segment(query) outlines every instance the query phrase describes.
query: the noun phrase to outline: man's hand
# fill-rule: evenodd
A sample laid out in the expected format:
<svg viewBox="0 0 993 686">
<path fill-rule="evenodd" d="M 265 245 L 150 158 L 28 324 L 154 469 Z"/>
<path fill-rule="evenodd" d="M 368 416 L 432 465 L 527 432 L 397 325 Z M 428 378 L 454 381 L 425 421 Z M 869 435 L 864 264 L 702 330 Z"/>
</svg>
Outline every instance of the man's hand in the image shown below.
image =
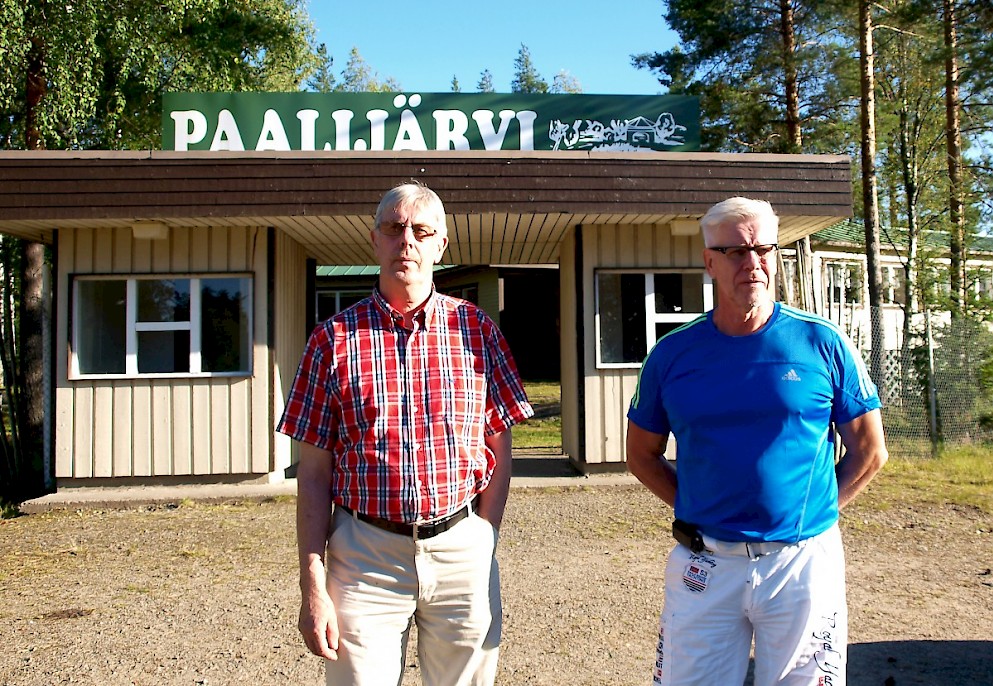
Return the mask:
<svg viewBox="0 0 993 686">
<path fill-rule="evenodd" d="M 339 633 L 335 609 L 332 601 L 326 592 L 318 590 L 304 595 L 301 605 L 298 627 L 309 650 L 314 654 L 329 660 L 337 660 Z"/>
</svg>

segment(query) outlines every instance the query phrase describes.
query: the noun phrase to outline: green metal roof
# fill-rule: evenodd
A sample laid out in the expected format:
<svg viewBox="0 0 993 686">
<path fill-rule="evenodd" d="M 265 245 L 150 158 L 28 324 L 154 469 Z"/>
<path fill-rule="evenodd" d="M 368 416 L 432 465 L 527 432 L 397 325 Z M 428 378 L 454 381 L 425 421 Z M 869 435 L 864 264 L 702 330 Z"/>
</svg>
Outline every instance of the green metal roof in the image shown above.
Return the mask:
<svg viewBox="0 0 993 686">
<path fill-rule="evenodd" d="M 353 277 L 378 276 L 381 268 L 377 265 L 354 265 L 352 266 L 318 266 L 316 269 L 316 275 L 320 277 Z M 434 265 L 434 271 L 438 271 L 455 268 L 461 265 L 444 265 Z"/>
<path fill-rule="evenodd" d="M 818 243 L 842 243 L 861 246 L 865 244 L 864 223 L 854 220 L 847 220 L 833 225 L 811 235 L 811 241 Z M 907 230 L 902 227 L 884 227 L 880 230 L 880 240 L 883 247 L 892 249 L 894 244 L 899 249 L 907 244 Z M 921 243 L 927 247 L 949 249 L 949 233 L 928 230 L 921 232 Z M 968 248 L 970 253 L 993 253 L 993 237 L 974 234 L 968 237 Z"/>
</svg>

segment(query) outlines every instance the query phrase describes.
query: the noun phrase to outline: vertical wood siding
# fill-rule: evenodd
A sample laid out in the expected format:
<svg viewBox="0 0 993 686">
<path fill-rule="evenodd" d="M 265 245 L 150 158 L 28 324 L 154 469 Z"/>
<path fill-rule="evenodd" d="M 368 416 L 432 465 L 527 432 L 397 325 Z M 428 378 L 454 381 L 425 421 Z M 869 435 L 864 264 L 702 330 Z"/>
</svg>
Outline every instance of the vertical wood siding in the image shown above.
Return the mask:
<svg viewBox="0 0 993 686">
<path fill-rule="evenodd" d="M 251 272 L 254 285 L 252 376 L 239 378 L 179 379 L 68 380 L 69 333 L 58 340 L 55 461 L 57 478 L 145 477 L 265 474 L 271 470 L 271 418 L 269 412 L 270 382 L 267 331 L 268 289 L 266 229 L 237 227 L 170 227 L 168 240 L 134 240 L 130 228 L 81 229 L 59 232 L 59 331 L 71 331 L 71 276 L 75 274 L 145 274 L 235 272 Z"/>
<path fill-rule="evenodd" d="M 268 428 L 274 439 L 274 465 L 276 470 L 284 470 L 297 460 L 297 449 L 293 441 L 286 436 L 274 432 L 275 426 L 282 414 L 287 396 L 309 334 L 305 303 L 307 297 L 314 297 L 306 291 L 306 255 L 302 246 L 280 230 L 275 236 L 274 281 L 277 286 L 274 295 L 274 312 L 273 417 Z"/>
<path fill-rule="evenodd" d="M 585 448 L 583 460 L 590 464 L 620 463 L 625 461 L 626 413 L 637 384 L 638 369 L 596 369 L 595 287 L 595 268 L 639 269 L 668 268 L 703 268 L 702 236 L 672 236 L 668 224 L 660 225 L 607 225 L 582 227 L 583 257 L 582 273 L 584 298 L 583 309 L 583 326 L 577 329 L 584 337 L 584 360 L 585 378 L 581 380 L 585 393 Z M 565 433 L 565 407 L 563 403 L 563 433 Z M 563 299 L 563 325 L 566 307 Z"/>
</svg>

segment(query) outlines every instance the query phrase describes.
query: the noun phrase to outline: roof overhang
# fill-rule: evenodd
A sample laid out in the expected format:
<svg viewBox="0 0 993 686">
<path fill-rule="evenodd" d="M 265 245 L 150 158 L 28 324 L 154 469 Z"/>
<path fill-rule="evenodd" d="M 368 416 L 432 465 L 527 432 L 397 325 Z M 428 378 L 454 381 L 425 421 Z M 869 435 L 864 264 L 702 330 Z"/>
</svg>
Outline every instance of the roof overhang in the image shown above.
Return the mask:
<svg viewBox="0 0 993 686">
<path fill-rule="evenodd" d="M 374 210 L 385 189 L 414 178 L 437 191 L 447 207 L 451 243 L 445 261 L 455 264 L 545 264 L 558 262 L 558 247 L 567 229 L 579 225 L 630 224 L 656 225 L 698 218 L 713 204 L 736 194 L 771 201 L 781 218 L 780 243 L 787 244 L 852 216 L 851 166 L 848 156 L 708 153 L 488 152 L 320 152 L 0 151 L 0 232 L 50 244 L 56 230 L 130 226 L 147 221 L 182 227 L 238 226 L 271 226 L 292 236 L 320 265 L 375 264 L 367 236 Z"/>
</svg>

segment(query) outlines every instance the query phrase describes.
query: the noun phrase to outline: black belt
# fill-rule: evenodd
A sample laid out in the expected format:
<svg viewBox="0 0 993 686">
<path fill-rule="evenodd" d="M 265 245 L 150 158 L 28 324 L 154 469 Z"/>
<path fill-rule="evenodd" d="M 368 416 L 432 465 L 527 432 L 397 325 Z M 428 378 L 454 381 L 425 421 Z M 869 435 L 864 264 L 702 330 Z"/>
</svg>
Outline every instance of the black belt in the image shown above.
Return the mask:
<svg viewBox="0 0 993 686">
<path fill-rule="evenodd" d="M 396 522 L 355 511 L 342 505 L 335 506 L 359 520 L 388 532 L 417 539 L 425 539 L 434 537 L 451 529 L 459 522 L 468 516 L 470 511 L 478 511 L 478 498 L 475 498 L 459 510 L 442 518 L 423 523 L 415 524 Z"/>
</svg>

